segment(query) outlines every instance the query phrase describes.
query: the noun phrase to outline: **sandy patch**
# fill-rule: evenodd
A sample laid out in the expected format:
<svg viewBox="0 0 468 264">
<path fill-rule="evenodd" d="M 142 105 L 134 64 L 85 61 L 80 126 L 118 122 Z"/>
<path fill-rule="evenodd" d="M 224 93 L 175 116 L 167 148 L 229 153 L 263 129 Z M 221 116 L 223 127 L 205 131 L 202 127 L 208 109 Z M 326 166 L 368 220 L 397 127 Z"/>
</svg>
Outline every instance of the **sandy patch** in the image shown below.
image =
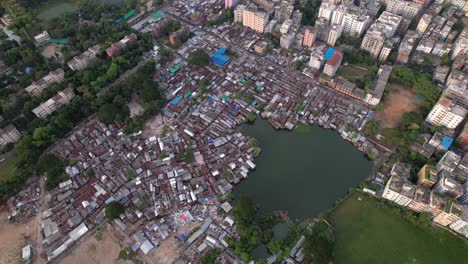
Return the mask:
<svg viewBox="0 0 468 264">
<path fill-rule="evenodd" d="M 20 224 L 16 224 L 12 223 L 7 219 L 8 215 L 7 211 L 1 211 L 0 214 L 0 263 L 21 263 L 21 248 L 28 244 L 28 238 L 34 237 L 35 223 L 35 218 Z"/>
<path fill-rule="evenodd" d="M 115 237 L 115 236 L 110 227 L 108 227 L 103 231 L 98 231 L 84 240 L 85 241 L 80 241 L 78 246 L 71 252 L 67 253 L 65 257 L 59 263 L 68 264 L 121 264 L 132 263 L 126 261 L 118 260 L 118 256 L 121 249 L 122 248 L 119 244 L 119 239 Z M 97 237 L 100 237 L 100 240 L 97 240 Z M 95 235 L 100 233 L 102 235 Z"/>
<path fill-rule="evenodd" d="M 44 48 L 41 53 L 42 56 L 49 59 L 52 58 L 56 58 L 61 62 L 63 62 L 63 55 L 61 51 L 62 46 L 55 44 L 50 44 Z"/>
<path fill-rule="evenodd" d="M 183 254 L 185 247 L 179 241 L 174 238 L 174 234 L 172 236 L 161 242 L 160 245 L 147 255 L 155 262 L 152 263 L 159 264 L 172 264 L 178 260 Z M 181 226 L 177 232 L 177 234 L 186 233 L 190 231 L 194 227 L 201 224 L 196 222 L 194 222 L 183 226 Z"/>
<path fill-rule="evenodd" d="M 147 120 L 144 126 L 143 131 L 143 136 L 147 138 L 153 136 L 160 136 L 164 126 L 169 126 L 172 124 L 172 120 L 170 118 L 164 117 L 160 114 L 154 116 Z"/>
<path fill-rule="evenodd" d="M 392 89 L 389 95 L 388 99 L 384 104 L 383 110 L 378 112 L 375 119 L 382 121 L 382 126 L 388 128 L 393 128 L 397 127 L 401 124 L 402 118 L 404 113 L 414 111 L 418 109 L 418 105 L 416 97 L 411 91 L 398 84 L 392 84 Z"/>
</svg>

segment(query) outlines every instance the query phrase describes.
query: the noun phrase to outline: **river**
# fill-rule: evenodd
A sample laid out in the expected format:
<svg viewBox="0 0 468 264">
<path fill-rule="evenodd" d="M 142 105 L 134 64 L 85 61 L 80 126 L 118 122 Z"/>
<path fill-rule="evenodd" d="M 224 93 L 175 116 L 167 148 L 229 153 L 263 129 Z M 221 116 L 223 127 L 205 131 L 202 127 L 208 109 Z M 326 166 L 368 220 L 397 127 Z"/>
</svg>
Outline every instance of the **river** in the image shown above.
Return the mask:
<svg viewBox="0 0 468 264">
<path fill-rule="evenodd" d="M 350 143 L 342 139 L 337 132 L 314 126 L 308 126 L 300 131 L 276 131 L 266 120 L 258 119 L 254 125 L 243 125 L 240 129 L 243 134 L 257 139 L 259 145 L 262 149 L 260 156 L 255 159 L 256 169 L 249 174 L 248 178 L 235 187 L 234 195 L 245 194 L 252 198 L 260 207 L 261 211 L 266 212 L 281 210 L 287 211 L 289 216 L 302 219 L 316 216 L 321 212 L 332 206 L 337 199 L 345 195 L 350 187 L 355 187 L 368 176 L 371 170 L 372 164 L 365 156 Z"/>
</svg>

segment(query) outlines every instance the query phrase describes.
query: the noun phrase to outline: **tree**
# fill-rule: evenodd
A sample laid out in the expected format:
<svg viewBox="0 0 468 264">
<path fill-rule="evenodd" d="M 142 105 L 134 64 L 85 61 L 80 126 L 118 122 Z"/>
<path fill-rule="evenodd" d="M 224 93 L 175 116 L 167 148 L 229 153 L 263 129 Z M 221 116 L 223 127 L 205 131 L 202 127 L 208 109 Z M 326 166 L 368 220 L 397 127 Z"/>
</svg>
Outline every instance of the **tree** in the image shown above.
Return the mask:
<svg viewBox="0 0 468 264">
<path fill-rule="evenodd" d="M 39 127 L 34 130 L 33 137 L 33 143 L 36 147 L 41 148 L 45 147 L 54 142 L 55 142 L 56 138 L 53 134 L 50 127 L 48 126 L 46 127 Z"/>
<path fill-rule="evenodd" d="M 221 254 L 221 250 L 217 248 L 202 257 L 198 263 L 201 264 L 214 264 L 219 262 L 217 260 L 219 256 Z"/>
<path fill-rule="evenodd" d="M 248 115 L 247 119 L 249 123 L 253 123 L 256 119 L 256 114 L 252 111 L 248 113 Z"/>
<path fill-rule="evenodd" d="M 106 217 L 110 220 L 113 220 L 117 218 L 122 214 L 124 213 L 125 209 L 123 205 L 120 203 L 115 201 L 107 204 L 105 208 L 105 213 Z"/>
<path fill-rule="evenodd" d="M 257 213 L 257 209 L 252 199 L 247 196 L 241 194 L 238 204 L 235 206 L 233 214 L 239 224 L 242 225 L 246 226 L 251 224 L 255 219 L 256 213 Z"/>
<path fill-rule="evenodd" d="M 194 51 L 188 56 L 188 62 L 190 65 L 203 66 L 208 66 L 210 61 L 210 56 L 204 51 L 200 49 L 198 49 Z"/>
</svg>

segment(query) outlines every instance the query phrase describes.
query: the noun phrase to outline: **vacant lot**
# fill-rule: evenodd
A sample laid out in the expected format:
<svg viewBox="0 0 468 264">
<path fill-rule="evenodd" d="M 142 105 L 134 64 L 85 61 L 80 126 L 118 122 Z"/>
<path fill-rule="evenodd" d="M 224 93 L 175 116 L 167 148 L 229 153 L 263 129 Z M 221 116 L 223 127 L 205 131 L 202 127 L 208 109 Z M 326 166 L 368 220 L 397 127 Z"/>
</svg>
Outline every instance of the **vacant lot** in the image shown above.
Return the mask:
<svg viewBox="0 0 468 264">
<path fill-rule="evenodd" d="M 382 121 L 383 127 L 390 128 L 394 128 L 399 126 L 401 122 L 404 113 L 418 110 L 418 104 L 416 96 L 409 90 L 400 85 L 396 84 L 391 84 L 391 91 L 386 101 L 383 106 L 383 110 L 379 111 L 376 116 L 376 119 Z"/>
<path fill-rule="evenodd" d="M 119 239 L 115 237 L 112 229 L 108 227 L 105 230 L 97 231 L 96 234 L 89 237 L 83 241 L 78 242 L 81 243 L 63 258 L 59 263 L 68 264 L 116 264 L 123 264 L 127 263 L 129 264 L 132 262 L 126 261 L 118 260 L 118 256 L 121 248 Z"/>
<path fill-rule="evenodd" d="M 335 263 L 357 264 L 368 263 L 422 263 L 426 264 L 451 263 L 467 263 L 468 242 L 457 237 L 442 229 L 435 229 L 427 230 L 419 227 L 394 214 L 370 197 L 364 197 L 360 202 L 357 198 L 361 195 L 357 193 L 352 195 L 336 208 L 332 215 L 336 230 Z"/>
<path fill-rule="evenodd" d="M 7 180 L 12 178 L 13 173 L 15 169 L 16 154 L 6 159 L 5 161 L 1 162 L 0 163 L 0 182 Z"/>
<path fill-rule="evenodd" d="M 24 223 L 18 224 L 11 223 L 8 219 L 8 211 L 0 211 L 0 263 L 21 263 L 21 249 L 28 244 L 26 237 L 33 237 L 36 226 L 34 218 Z"/>
<path fill-rule="evenodd" d="M 357 80 L 361 80 L 362 79 L 367 75 L 368 71 L 367 69 L 357 66 L 349 64 L 350 65 L 344 65 L 340 67 L 338 72 L 337 75 L 341 76 L 349 81 L 354 82 Z"/>
</svg>

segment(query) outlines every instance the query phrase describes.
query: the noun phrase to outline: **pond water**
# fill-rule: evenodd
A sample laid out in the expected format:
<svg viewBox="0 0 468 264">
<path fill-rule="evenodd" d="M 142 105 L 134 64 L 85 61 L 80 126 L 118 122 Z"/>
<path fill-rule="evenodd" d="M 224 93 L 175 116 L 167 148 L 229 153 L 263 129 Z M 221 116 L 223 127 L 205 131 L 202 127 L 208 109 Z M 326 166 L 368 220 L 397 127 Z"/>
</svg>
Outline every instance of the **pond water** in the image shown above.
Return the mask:
<svg viewBox="0 0 468 264">
<path fill-rule="evenodd" d="M 290 217 L 303 219 L 316 216 L 321 212 L 332 206 L 337 199 L 345 195 L 350 187 L 355 187 L 368 176 L 371 170 L 372 163 L 366 159 L 364 155 L 350 143 L 342 139 L 337 132 L 314 126 L 308 126 L 300 131 L 276 131 L 267 121 L 260 119 L 253 125 L 244 125 L 240 129 L 243 134 L 257 139 L 259 145 L 262 149 L 260 156 L 255 161 L 257 168 L 249 174 L 248 178 L 235 187 L 233 195 L 245 194 L 253 199 L 260 207 L 262 212 L 286 211 Z"/>
</svg>

